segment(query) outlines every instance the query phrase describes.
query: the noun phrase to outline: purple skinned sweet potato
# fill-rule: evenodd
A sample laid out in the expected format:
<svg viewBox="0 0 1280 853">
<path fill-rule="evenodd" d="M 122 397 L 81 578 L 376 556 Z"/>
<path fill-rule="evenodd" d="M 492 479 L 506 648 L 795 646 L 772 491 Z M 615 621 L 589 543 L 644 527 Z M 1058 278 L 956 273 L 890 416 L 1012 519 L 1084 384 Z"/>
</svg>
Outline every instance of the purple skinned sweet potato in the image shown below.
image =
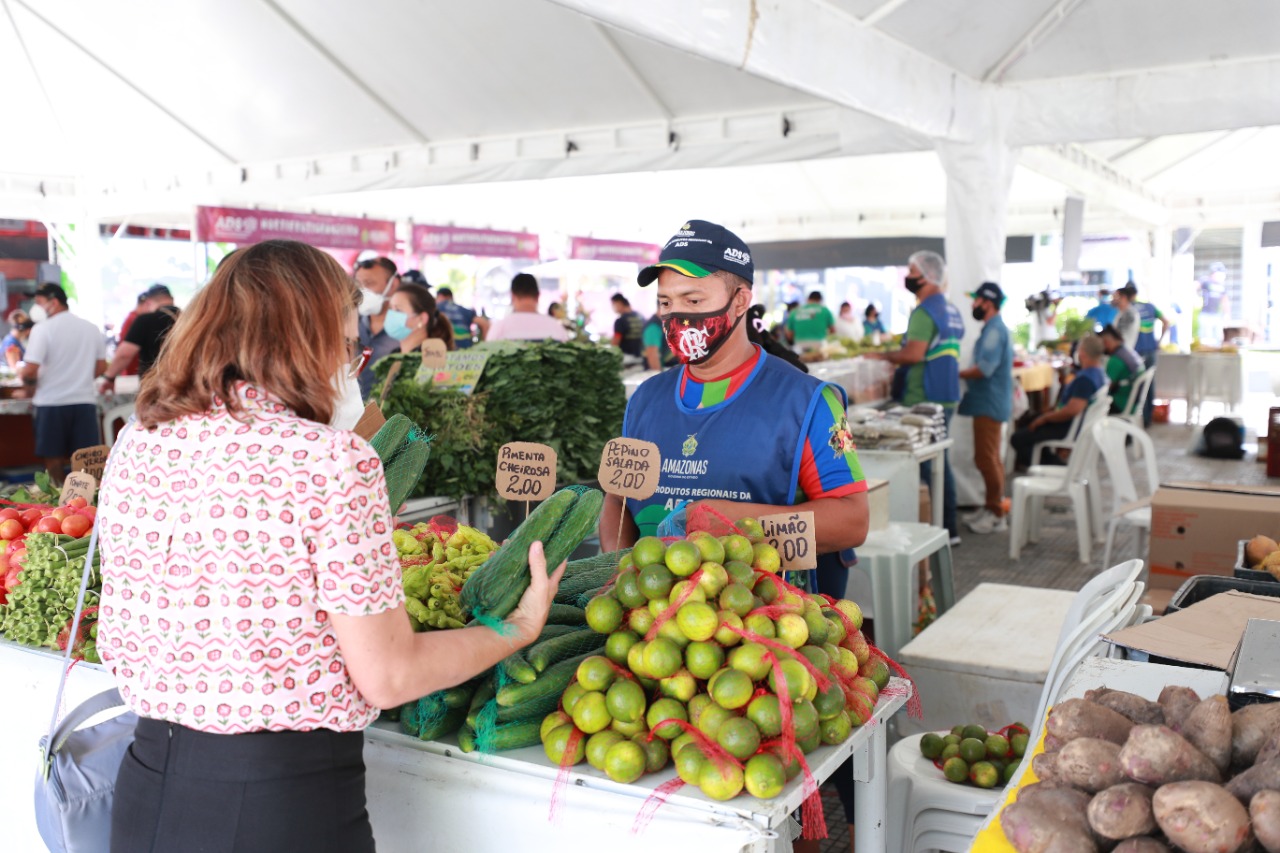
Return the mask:
<svg viewBox="0 0 1280 853">
<path fill-rule="evenodd" d="M 1183 781 L 1160 786 L 1153 798 L 1153 810 L 1160 829 L 1171 842 L 1186 853 L 1237 853 L 1251 844 L 1251 836 L 1249 813 L 1241 803 L 1221 786 L 1210 782 L 1198 781 Z"/>
<path fill-rule="evenodd" d="M 1135 726 L 1120 753 L 1121 766 L 1126 776 L 1133 781 L 1158 786 L 1173 782 L 1192 781 L 1220 782 L 1221 775 L 1210 759 L 1194 747 L 1189 741 L 1166 726 Z"/>
<path fill-rule="evenodd" d="M 1087 815 L 1092 830 L 1104 839 L 1121 840 L 1137 836 L 1148 835 L 1157 828 L 1152 807 L 1153 788 L 1132 782 L 1124 782 L 1097 793 L 1089 804 Z"/>
</svg>

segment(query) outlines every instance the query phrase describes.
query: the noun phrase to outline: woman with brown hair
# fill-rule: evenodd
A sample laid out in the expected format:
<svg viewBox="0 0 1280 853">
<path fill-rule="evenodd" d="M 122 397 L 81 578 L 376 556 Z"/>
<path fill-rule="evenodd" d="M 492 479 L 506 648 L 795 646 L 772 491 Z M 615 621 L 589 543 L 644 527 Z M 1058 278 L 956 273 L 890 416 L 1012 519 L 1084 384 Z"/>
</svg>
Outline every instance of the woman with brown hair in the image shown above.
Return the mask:
<svg viewBox="0 0 1280 853">
<path fill-rule="evenodd" d="M 444 341 L 447 350 L 455 350 L 454 334 L 451 322 L 439 312 L 434 298 L 427 288 L 420 285 L 402 283 L 389 300 L 390 309 L 387 313 L 384 328 L 387 334 L 400 341 L 400 352 L 413 352 L 420 348 L 427 338 L 436 338 Z"/>
<path fill-rule="evenodd" d="M 474 677 L 538 635 L 564 567 L 548 578 L 540 546 L 530 549 L 532 583 L 502 632 L 482 627 L 414 634 L 406 612 L 383 470 L 378 457 L 361 437 L 328 425 L 338 403 L 337 377 L 354 369 L 348 343 L 357 303 L 351 280 L 331 257 L 299 242 L 268 241 L 229 255 L 179 319 L 136 401 L 137 420 L 117 441 L 101 486 L 99 518 L 103 588 L 98 623 L 99 648 L 127 703 L 139 716 L 134 743 L 122 762 L 115 790 L 112 851 L 372 851 L 375 845 L 365 805 L 362 730 L 387 709 Z"/>
</svg>

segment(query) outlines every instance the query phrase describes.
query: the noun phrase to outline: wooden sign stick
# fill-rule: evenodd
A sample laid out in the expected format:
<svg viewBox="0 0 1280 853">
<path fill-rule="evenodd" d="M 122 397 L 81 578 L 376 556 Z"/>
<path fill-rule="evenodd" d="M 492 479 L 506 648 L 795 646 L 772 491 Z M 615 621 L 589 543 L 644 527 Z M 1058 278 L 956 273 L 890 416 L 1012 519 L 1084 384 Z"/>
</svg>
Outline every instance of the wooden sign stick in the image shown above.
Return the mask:
<svg viewBox="0 0 1280 853">
<path fill-rule="evenodd" d="M 403 368 L 403 362 L 397 359 L 390 367 L 385 381 L 381 390 L 379 401 L 380 406 L 385 403 L 394 382 Z"/>
</svg>

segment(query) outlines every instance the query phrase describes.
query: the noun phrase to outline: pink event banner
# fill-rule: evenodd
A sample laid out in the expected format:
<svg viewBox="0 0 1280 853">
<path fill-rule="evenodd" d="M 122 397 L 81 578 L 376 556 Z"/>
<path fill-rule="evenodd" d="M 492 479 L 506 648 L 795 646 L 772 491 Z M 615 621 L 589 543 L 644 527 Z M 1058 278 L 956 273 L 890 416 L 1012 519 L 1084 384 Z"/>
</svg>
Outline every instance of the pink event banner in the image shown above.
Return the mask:
<svg viewBox="0 0 1280 853">
<path fill-rule="evenodd" d="M 580 237 L 571 237 L 570 255 L 571 259 L 628 262 L 646 265 L 656 263 L 659 257 L 660 247 L 654 244 Z"/>
<path fill-rule="evenodd" d="M 202 206 L 197 208 L 197 241 L 249 244 L 272 239 L 291 239 L 322 248 L 368 250 L 389 253 L 395 249 L 395 225 L 392 221 L 290 212 Z"/>
<path fill-rule="evenodd" d="M 451 254 L 504 258 L 540 259 L 540 243 L 538 234 L 428 225 L 414 225 L 412 232 L 412 245 L 415 253 L 436 255 Z"/>
</svg>

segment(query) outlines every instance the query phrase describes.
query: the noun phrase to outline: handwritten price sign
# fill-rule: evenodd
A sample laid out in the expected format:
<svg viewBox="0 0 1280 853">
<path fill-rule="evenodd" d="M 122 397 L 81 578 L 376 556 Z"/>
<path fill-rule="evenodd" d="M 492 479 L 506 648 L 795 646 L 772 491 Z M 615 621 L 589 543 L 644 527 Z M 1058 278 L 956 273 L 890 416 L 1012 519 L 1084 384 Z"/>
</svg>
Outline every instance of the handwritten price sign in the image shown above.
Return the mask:
<svg viewBox="0 0 1280 853">
<path fill-rule="evenodd" d="M 629 438 L 617 438 L 608 442 L 603 450 L 598 475 L 601 488 L 608 493 L 627 498 L 643 500 L 655 494 L 659 481 L 661 462 L 659 449 L 655 443 Z"/>
<path fill-rule="evenodd" d="M 76 498 L 83 498 L 90 504 L 94 503 L 97 486 L 96 478 L 82 471 L 74 471 L 67 476 L 62 489 L 62 499 L 65 504 Z"/>
<path fill-rule="evenodd" d="M 84 471 L 96 480 L 100 480 L 103 474 L 106 461 L 111 449 L 108 445 L 98 445 L 81 449 L 74 452 L 71 458 L 71 467 L 73 471 Z"/>
<path fill-rule="evenodd" d="M 557 455 L 554 449 L 544 444 L 528 442 L 512 442 L 501 446 L 498 456 L 496 482 L 499 495 L 507 500 L 540 501 L 550 496 L 555 487 L 557 467 Z"/>
<path fill-rule="evenodd" d="M 420 370 L 434 373 L 445 369 L 447 365 L 447 349 L 444 341 L 436 338 L 429 338 L 422 344 L 421 351 L 422 358 Z"/>
<path fill-rule="evenodd" d="M 782 569 L 792 571 L 817 569 L 817 551 L 814 514 L 810 512 L 793 513 L 762 516 L 759 520 L 764 532 L 766 542 L 778 551 Z"/>
</svg>

